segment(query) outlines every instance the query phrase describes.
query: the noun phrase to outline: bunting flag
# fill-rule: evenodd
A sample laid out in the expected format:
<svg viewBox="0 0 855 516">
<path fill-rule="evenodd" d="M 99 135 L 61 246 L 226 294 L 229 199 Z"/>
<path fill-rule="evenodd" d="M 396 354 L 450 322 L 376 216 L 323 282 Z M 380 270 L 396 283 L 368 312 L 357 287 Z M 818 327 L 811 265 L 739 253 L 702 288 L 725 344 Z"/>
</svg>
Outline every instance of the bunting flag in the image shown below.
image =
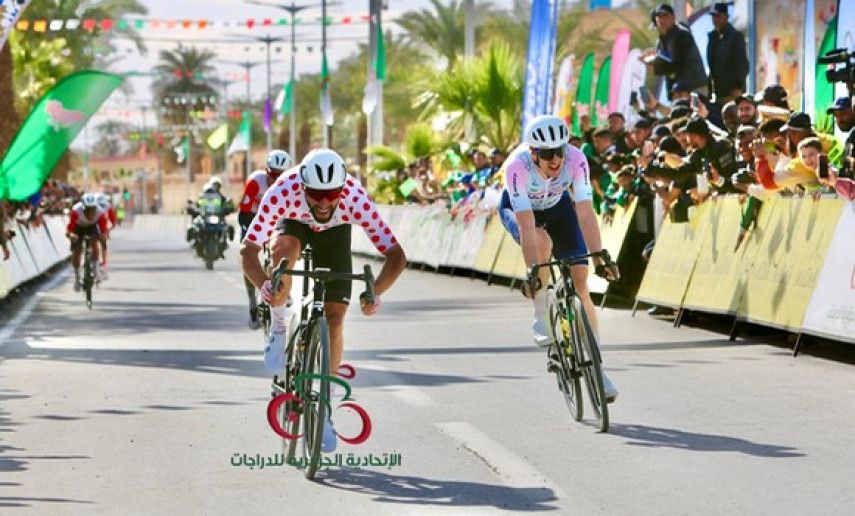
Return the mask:
<svg viewBox="0 0 855 516">
<path fill-rule="evenodd" d="M 293 89 L 294 81 L 292 79 L 283 85 L 276 99 L 274 107 L 277 113 L 277 117 L 280 121 L 293 110 Z"/>
<path fill-rule="evenodd" d="M 332 126 L 334 121 L 334 116 L 331 102 L 330 81 L 326 54 L 324 54 L 322 59 L 321 80 L 320 103 L 320 109 L 324 123 L 328 126 Z"/>
<path fill-rule="evenodd" d="M 591 117 L 592 127 L 598 127 L 600 123 L 605 123 L 609 114 L 608 107 L 610 88 L 610 80 L 611 56 L 606 56 L 602 63 L 598 74 L 593 112 Z"/>
<path fill-rule="evenodd" d="M 591 100 L 592 87 L 594 67 L 594 53 L 588 53 L 585 57 L 581 66 L 577 89 L 576 98 L 574 105 L 572 124 L 572 132 L 576 135 L 581 135 L 580 116 L 589 115 Z"/>
<path fill-rule="evenodd" d="M 123 81 L 123 77 L 93 70 L 85 70 L 65 76 L 37 102 L 14 137 L 0 164 L 0 199 L 25 200 L 39 190 L 71 143 L 92 116 L 112 93 Z"/>
<path fill-rule="evenodd" d="M 213 149 L 218 149 L 224 145 L 228 138 L 228 125 L 224 123 L 210 134 L 207 140 L 207 144 Z"/>
</svg>

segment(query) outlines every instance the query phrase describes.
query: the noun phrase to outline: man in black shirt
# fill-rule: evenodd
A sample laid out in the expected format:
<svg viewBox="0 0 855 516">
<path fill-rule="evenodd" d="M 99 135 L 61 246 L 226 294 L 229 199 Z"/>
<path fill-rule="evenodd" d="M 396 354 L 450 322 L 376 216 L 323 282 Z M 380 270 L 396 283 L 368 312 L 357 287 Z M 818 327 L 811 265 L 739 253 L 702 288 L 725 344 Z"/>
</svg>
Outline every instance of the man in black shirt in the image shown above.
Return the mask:
<svg viewBox="0 0 855 516">
<path fill-rule="evenodd" d="M 643 62 L 653 66 L 655 74 L 665 77 L 668 91 L 670 91 L 674 83 L 678 82 L 685 87 L 706 97 L 709 95 L 708 80 L 700 53 L 692 35 L 686 26 L 676 23 L 673 7 L 664 3 L 659 5 L 653 13 L 653 17 L 660 35 L 655 50 L 650 50 L 642 54 L 641 58 Z"/>
<path fill-rule="evenodd" d="M 717 104 L 722 105 L 726 102 L 745 92 L 745 81 L 749 71 L 749 67 L 744 36 L 729 23 L 728 10 L 728 3 L 716 3 L 710 12 L 715 29 L 709 33 L 709 40 L 707 50 L 707 59 L 710 71 L 710 89 L 715 95 Z"/>
<path fill-rule="evenodd" d="M 836 103 L 827 109 L 827 114 L 833 114 L 838 128 L 842 131 L 850 131 L 845 145 L 843 160 L 839 175 L 840 177 L 855 178 L 855 130 L 851 130 L 855 125 L 855 112 L 852 108 L 850 96 L 837 98 Z"/>
</svg>

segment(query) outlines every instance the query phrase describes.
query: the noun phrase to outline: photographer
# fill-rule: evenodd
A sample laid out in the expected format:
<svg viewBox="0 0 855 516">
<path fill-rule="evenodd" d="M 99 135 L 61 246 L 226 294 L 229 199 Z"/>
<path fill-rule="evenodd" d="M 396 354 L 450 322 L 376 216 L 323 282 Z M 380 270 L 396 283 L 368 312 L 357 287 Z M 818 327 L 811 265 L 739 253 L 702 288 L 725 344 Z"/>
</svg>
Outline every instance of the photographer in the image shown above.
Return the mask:
<svg viewBox="0 0 855 516">
<path fill-rule="evenodd" d="M 850 178 L 855 177 L 855 131 L 852 130 L 855 125 L 855 110 L 852 109 L 850 96 L 838 98 L 834 104 L 827 109 L 827 113 L 834 116 L 837 127 L 844 132 L 849 132 L 843 153 L 839 177 Z"/>
</svg>

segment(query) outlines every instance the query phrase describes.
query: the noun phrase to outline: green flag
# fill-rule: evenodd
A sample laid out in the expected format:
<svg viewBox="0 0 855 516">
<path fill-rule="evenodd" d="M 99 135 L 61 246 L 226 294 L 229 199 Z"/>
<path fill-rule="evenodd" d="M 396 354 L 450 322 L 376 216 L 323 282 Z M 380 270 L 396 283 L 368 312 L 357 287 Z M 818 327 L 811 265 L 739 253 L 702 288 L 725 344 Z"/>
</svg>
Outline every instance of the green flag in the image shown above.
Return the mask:
<svg viewBox="0 0 855 516">
<path fill-rule="evenodd" d="M 293 108 L 293 80 L 290 80 L 284 84 L 276 99 L 274 107 L 278 114 L 277 116 L 280 121 L 283 117 L 291 112 Z"/>
<path fill-rule="evenodd" d="M 228 124 L 223 124 L 212 132 L 209 136 L 207 140 L 207 144 L 213 149 L 217 149 L 224 145 L 227 140 L 228 136 Z"/>
<path fill-rule="evenodd" d="M 326 54 L 324 53 L 322 60 L 321 79 L 320 108 L 323 120 L 326 125 L 329 126 L 333 125 L 334 120 L 330 92 L 330 80 Z"/>
<path fill-rule="evenodd" d="M 110 95 L 123 82 L 123 77 L 97 71 L 86 70 L 67 75 L 40 99 L 26 118 L 0 163 L 0 199 L 25 200 L 38 191 L 70 144 L 90 118 Z"/>
<path fill-rule="evenodd" d="M 399 186 L 399 191 L 403 197 L 407 197 L 415 190 L 419 183 L 413 178 L 409 178 Z"/>
<path fill-rule="evenodd" d="M 583 115 L 590 116 L 590 112 L 592 84 L 594 65 L 594 54 L 590 53 L 585 56 L 580 72 L 572 118 L 572 132 L 576 135 L 581 135 L 581 129 L 579 117 Z"/>
<path fill-rule="evenodd" d="M 378 23 L 377 38 L 377 47 L 374 67 L 376 80 L 382 81 L 386 79 L 386 53 L 382 26 Z"/>
<path fill-rule="evenodd" d="M 600 122 L 605 122 L 608 115 L 608 110 L 610 87 L 610 78 L 611 56 L 607 56 L 602 63 L 598 74 L 593 112 L 591 117 L 592 123 L 592 127 L 597 127 Z"/>
<path fill-rule="evenodd" d="M 814 117 L 815 125 L 818 131 L 831 134 L 834 134 L 834 120 L 833 116 L 826 113 L 826 108 L 834 102 L 834 83 L 831 83 L 826 79 L 825 72 L 829 66 L 817 63 L 815 73 L 815 110 Z M 821 42 L 818 52 L 819 57 L 830 51 L 836 47 L 837 33 L 837 22 L 838 18 L 836 16 L 829 21 L 824 37 Z"/>
<path fill-rule="evenodd" d="M 180 144 L 172 149 L 176 154 L 176 161 L 179 163 L 183 163 L 187 158 L 189 154 L 189 136 L 182 139 Z"/>
</svg>

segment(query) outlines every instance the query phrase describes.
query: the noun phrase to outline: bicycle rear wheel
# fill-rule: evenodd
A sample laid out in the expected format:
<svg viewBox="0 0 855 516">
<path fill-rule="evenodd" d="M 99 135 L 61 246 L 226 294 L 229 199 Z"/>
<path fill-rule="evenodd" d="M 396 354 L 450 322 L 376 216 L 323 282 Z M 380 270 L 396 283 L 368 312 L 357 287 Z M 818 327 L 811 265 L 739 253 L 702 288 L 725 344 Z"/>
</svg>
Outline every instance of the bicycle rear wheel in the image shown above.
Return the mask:
<svg viewBox="0 0 855 516">
<path fill-rule="evenodd" d="M 92 250 L 89 247 L 89 243 L 85 241 L 84 259 L 83 284 L 82 284 L 85 296 L 86 307 L 91 310 L 92 308 L 92 290 L 94 283 L 94 276 Z"/>
<path fill-rule="evenodd" d="M 600 432 L 607 432 L 609 424 L 608 404 L 606 400 L 601 362 L 598 345 L 587 316 L 583 308 L 581 301 L 578 297 L 574 297 L 573 301 L 576 313 L 573 323 L 578 341 L 576 348 L 594 414 L 597 420 L 598 427 Z"/>
<path fill-rule="evenodd" d="M 329 337 L 327 323 L 325 317 L 319 317 L 309 329 L 309 336 L 308 347 L 303 365 L 303 374 L 310 376 L 304 381 L 303 390 L 305 397 L 303 401 L 304 454 L 307 464 L 305 475 L 307 479 L 312 480 L 320 465 L 321 451 L 325 423 L 329 414 L 330 391 L 329 374 Z"/>
<path fill-rule="evenodd" d="M 583 414 L 580 375 L 576 366 L 573 342 L 569 333 L 570 329 L 565 308 L 551 288 L 547 295 L 549 311 L 550 329 L 552 333 L 553 342 L 548 351 L 550 361 L 559 367 L 555 370 L 558 387 L 563 395 L 570 413 L 574 420 L 581 421 Z"/>
</svg>

